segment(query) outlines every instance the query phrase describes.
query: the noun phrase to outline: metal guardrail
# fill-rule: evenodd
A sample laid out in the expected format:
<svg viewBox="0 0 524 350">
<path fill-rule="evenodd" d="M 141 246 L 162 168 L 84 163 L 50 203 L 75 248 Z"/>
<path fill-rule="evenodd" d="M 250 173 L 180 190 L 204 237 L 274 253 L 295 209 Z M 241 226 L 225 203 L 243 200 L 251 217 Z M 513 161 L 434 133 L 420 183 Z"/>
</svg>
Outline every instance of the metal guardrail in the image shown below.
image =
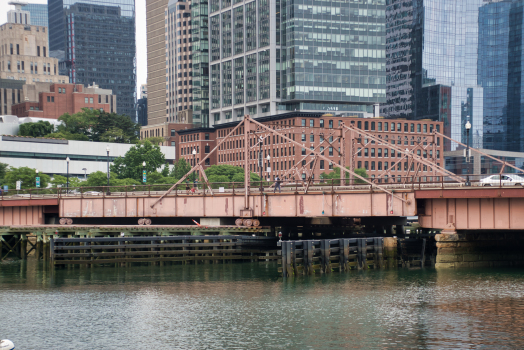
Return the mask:
<svg viewBox="0 0 524 350">
<path fill-rule="evenodd" d="M 41 199 L 64 198 L 96 198 L 109 196 L 114 197 L 159 197 L 173 185 L 169 184 L 153 184 L 151 185 L 109 186 L 57 188 L 34 188 L 17 190 L 1 191 L 0 200 Z M 321 179 L 310 181 L 308 185 L 305 181 L 287 180 L 282 181 L 280 190 L 275 187 L 275 182 L 259 181 L 251 181 L 250 194 L 274 192 L 285 193 L 303 192 L 307 186 L 308 192 L 316 192 L 373 191 L 373 186 L 369 184 L 362 184 L 357 180 Z M 381 179 L 369 179 L 373 182 L 391 190 L 422 190 L 429 189 L 467 187 L 465 183 L 459 183 L 448 178 L 431 176 L 422 176 L 418 177 L 396 177 L 394 182 Z M 211 191 L 205 182 L 179 184 L 168 196 L 199 195 L 216 195 L 224 194 L 243 195 L 245 191 L 243 182 L 224 182 L 210 183 Z M 469 175 L 469 179 L 473 188 L 489 186 L 496 188 L 524 186 L 524 177 L 522 182 L 506 182 L 501 179 L 499 182 L 487 183 L 481 181 L 487 175 Z M 466 179 L 466 175 L 461 177 Z"/>
</svg>

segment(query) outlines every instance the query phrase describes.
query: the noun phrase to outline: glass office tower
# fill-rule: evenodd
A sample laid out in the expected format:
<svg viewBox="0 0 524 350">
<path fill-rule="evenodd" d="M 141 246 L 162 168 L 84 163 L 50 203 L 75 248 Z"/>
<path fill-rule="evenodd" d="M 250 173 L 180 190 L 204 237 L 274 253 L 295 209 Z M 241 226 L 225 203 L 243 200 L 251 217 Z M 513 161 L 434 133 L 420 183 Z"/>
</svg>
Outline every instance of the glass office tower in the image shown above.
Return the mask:
<svg viewBox="0 0 524 350">
<path fill-rule="evenodd" d="M 465 123 L 469 120 L 472 124 L 469 143 L 475 147 L 511 151 L 524 151 L 524 124 L 522 109 L 524 91 L 522 89 L 522 34 L 523 30 L 522 11 L 524 0 L 504 0 L 500 1 L 478 0 L 390 0 L 387 7 L 387 103 L 380 109 L 383 115 L 391 118 L 426 119 L 439 120 L 445 123 L 445 132 L 450 136 L 465 143 L 466 139 Z M 455 150 L 456 145 L 448 143 L 446 150 Z"/>
<path fill-rule="evenodd" d="M 47 4 L 28 4 L 23 6 L 23 10 L 25 11 L 29 11 L 30 13 L 31 21 L 31 25 L 44 26 L 48 27 L 48 8 Z"/>
<path fill-rule="evenodd" d="M 381 112 L 387 117 L 405 117 L 411 119 L 429 119 L 443 121 L 445 132 L 454 139 L 466 142 L 466 135 L 464 125 L 468 119 L 472 125 L 470 132 L 470 146 L 482 147 L 483 101 L 483 89 L 477 82 L 478 22 L 479 7 L 483 4 L 483 0 L 424 0 L 398 1 L 392 0 L 387 7 L 387 78 L 388 92 L 387 101 Z M 455 149 L 457 144 L 447 144 L 447 149 Z"/>
<path fill-rule="evenodd" d="M 136 118 L 135 103 L 136 99 L 135 34 L 135 17 L 134 0 L 113 0 L 99 1 L 83 0 L 78 2 L 74 0 L 48 0 L 50 51 L 60 50 L 65 52 L 65 69 L 72 83 L 88 85 L 94 83 L 105 89 L 111 89 L 117 97 L 117 113 L 129 115 L 134 121 Z"/>
<path fill-rule="evenodd" d="M 490 149 L 507 150 L 512 149 L 506 141 L 509 133 L 508 126 L 508 75 L 509 43 L 509 19 L 512 1 L 503 1 L 486 4 L 479 9 L 479 55 L 478 68 L 479 84 L 483 86 L 484 90 L 484 148 Z"/>
<path fill-rule="evenodd" d="M 512 3 L 510 11 L 509 20 L 508 65 L 508 142 L 510 150 L 524 152 L 524 0 L 519 0 Z"/>
<path fill-rule="evenodd" d="M 375 106 L 385 101 L 385 0 L 366 0 L 307 2 L 300 0 L 210 0 L 209 19 L 210 47 L 209 51 L 210 115 L 213 123 L 222 123 L 241 119 L 245 113 L 256 117 L 292 111 L 330 111 L 355 116 L 373 116 Z"/>
</svg>

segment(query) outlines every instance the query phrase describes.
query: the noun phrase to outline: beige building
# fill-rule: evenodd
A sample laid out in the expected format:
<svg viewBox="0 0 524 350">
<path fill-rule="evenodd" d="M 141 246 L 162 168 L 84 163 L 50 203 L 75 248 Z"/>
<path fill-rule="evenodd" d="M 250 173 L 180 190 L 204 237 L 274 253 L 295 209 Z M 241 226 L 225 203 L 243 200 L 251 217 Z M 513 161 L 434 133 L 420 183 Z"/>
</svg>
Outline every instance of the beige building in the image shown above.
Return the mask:
<svg viewBox="0 0 524 350">
<path fill-rule="evenodd" d="M 166 50 L 165 55 L 167 59 L 166 70 L 166 112 L 167 122 L 186 123 L 192 118 L 192 114 L 188 112 L 192 109 L 192 81 L 191 74 L 192 68 L 191 35 L 191 20 L 190 1 L 170 0 L 167 8 L 165 20 L 166 26 L 165 46 Z"/>
<path fill-rule="evenodd" d="M 30 84 L 36 82 L 69 83 L 69 77 L 58 75 L 58 59 L 49 57 L 49 49 L 47 28 L 42 26 L 34 26 L 30 24 L 30 12 L 22 10 L 21 3 L 10 3 L 15 5 L 16 9 L 8 12 L 8 22 L 0 26 L 0 79 L 22 80 L 26 83 Z"/>
<path fill-rule="evenodd" d="M 8 12 L 8 22 L 0 26 L 0 114 L 6 115 L 11 113 L 11 106 L 32 98 L 24 92 L 23 84 L 48 83 L 69 83 L 69 77 L 58 74 L 58 59 L 49 57 L 49 50 L 47 28 L 43 26 L 34 26 L 30 24 L 30 15 L 29 11 L 23 11 L 20 3 L 11 3 L 17 8 Z"/>
<path fill-rule="evenodd" d="M 166 110 L 165 106 L 166 94 L 166 83 L 165 79 L 166 71 L 165 40 L 165 14 L 168 0 L 146 0 L 146 22 L 147 44 L 147 70 L 148 74 L 147 78 L 148 100 L 148 124 L 156 124 L 166 122 Z"/>
</svg>

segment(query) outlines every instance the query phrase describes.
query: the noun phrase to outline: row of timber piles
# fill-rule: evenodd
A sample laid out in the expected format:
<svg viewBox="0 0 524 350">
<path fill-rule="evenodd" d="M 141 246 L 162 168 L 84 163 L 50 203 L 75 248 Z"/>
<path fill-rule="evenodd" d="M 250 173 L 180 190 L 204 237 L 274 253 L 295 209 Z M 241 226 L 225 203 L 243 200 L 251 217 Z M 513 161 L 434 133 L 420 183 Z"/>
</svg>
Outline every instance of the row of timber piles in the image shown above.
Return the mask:
<svg viewBox="0 0 524 350">
<path fill-rule="evenodd" d="M 10 260 L 24 260 L 31 256 L 39 260 L 50 261 L 50 241 L 49 236 L 39 235 L 28 233 L 19 233 L 11 234 L 3 232 L 0 232 L 0 262 Z"/>
<path fill-rule="evenodd" d="M 212 263 L 242 261 L 268 261 L 277 259 L 277 238 L 273 236 L 269 227 L 247 228 L 239 228 L 235 226 L 204 227 L 188 226 L 156 226 L 152 227 L 138 226 L 48 226 L 43 227 L 17 226 L 7 227 L 0 227 L 0 262 L 4 260 L 24 260 L 30 257 L 55 266 L 92 266 L 96 265 L 125 266 L 137 264 L 147 264 L 162 265 L 167 264 Z"/>
<path fill-rule="evenodd" d="M 285 277 L 305 275 L 312 275 L 316 273 L 326 274 L 336 271 L 340 272 L 352 270 L 360 270 L 374 268 L 394 268 L 401 267 L 408 268 L 417 267 L 434 266 L 435 260 L 434 240 L 430 237 L 422 237 L 402 238 L 390 237 L 380 238 L 348 238 L 285 241 L 279 242 L 281 258 L 279 262 L 281 266 L 278 271 Z"/>
<path fill-rule="evenodd" d="M 381 268 L 383 265 L 383 238 L 342 238 L 338 239 L 305 240 L 297 241 L 285 241 L 279 242 L 281 246 L 281 262 L 282 266 L 279 269 L 283 277 L 303 275 L 311 275 L 317 273 L 330 273 L 334 271 L 346 271 L 354 269 Z"/>
<path fill-rule="evenodd" d="M 269 252 L 276 253 L 276 239 L 268 237 L 202 235 L 197 236 L 184 235 L 180 236 L 151 236 L 129 237 L 95 237 L 73 238 L 51 238 L 51 260 L 54 265 L 70 265 L 91 266 L 95 265 L 128 266 L 135 263 L 149 263 L 157 265 L 199 263 L 220 263 L 236 261 L 249 261 L 270 260 Z"/>
</svg>

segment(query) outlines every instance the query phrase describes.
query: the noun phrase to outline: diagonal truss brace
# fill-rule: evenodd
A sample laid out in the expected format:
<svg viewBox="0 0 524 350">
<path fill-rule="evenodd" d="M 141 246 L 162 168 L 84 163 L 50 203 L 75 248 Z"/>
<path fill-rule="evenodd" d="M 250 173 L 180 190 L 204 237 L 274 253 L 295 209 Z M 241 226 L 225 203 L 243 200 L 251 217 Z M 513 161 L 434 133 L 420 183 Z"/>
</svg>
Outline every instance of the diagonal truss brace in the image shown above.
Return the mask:
<svg viewBox="0 0 524 350">
<path fill-rule="evenodd" d="M 465 182 L 465 180 L 460 177 L 456 176 L 455 174 L 436 164 L 428 161 L 422 157 L 412 153 L 408 150 L 403 149 L 394 145 L 388 145 L 388 147 L 395 149 L 398 153 L 406 154 L 415 160 L 430 167 L 437 169 L 437 171 L 446 175 L 454 179 L 458 182 Z M 367 137 L 372 139 L 378 142 L 384 142 L 384 140 L 373 135 L 367 132 L 357 128 L 353 126 L 349 126 L 345 125 L 344 127 L 348 129 L 367 136 Z"/>
<path fill-rule="evenodd" d="M 334 166 L 339 168 L 343 171 L 348 173 L 360 179 L 371 186 L 380 190 L 402 201 L 403 202 L 407 202 L 407 200 L 392 193 L 392 192 L 381 186 L 373 183 L 356 173 L 341 166 L 334 162 L 330 159 L 322 155 L 317 150 L 310 151 L 312 150 L 308 151 L 315 154 L 319 158 L 327 161 L 333 163 Z M 279 136 L 293 144 L 299 147 L 302 147 L 302 145 L 286 136 L 281 134 L 274 130 L 257 121 L 252 119 L 248 116 L 245 117 L 251 119 L 251 122 L 259 127 L 269 131 L 274 134 Z"/>
</svg>

